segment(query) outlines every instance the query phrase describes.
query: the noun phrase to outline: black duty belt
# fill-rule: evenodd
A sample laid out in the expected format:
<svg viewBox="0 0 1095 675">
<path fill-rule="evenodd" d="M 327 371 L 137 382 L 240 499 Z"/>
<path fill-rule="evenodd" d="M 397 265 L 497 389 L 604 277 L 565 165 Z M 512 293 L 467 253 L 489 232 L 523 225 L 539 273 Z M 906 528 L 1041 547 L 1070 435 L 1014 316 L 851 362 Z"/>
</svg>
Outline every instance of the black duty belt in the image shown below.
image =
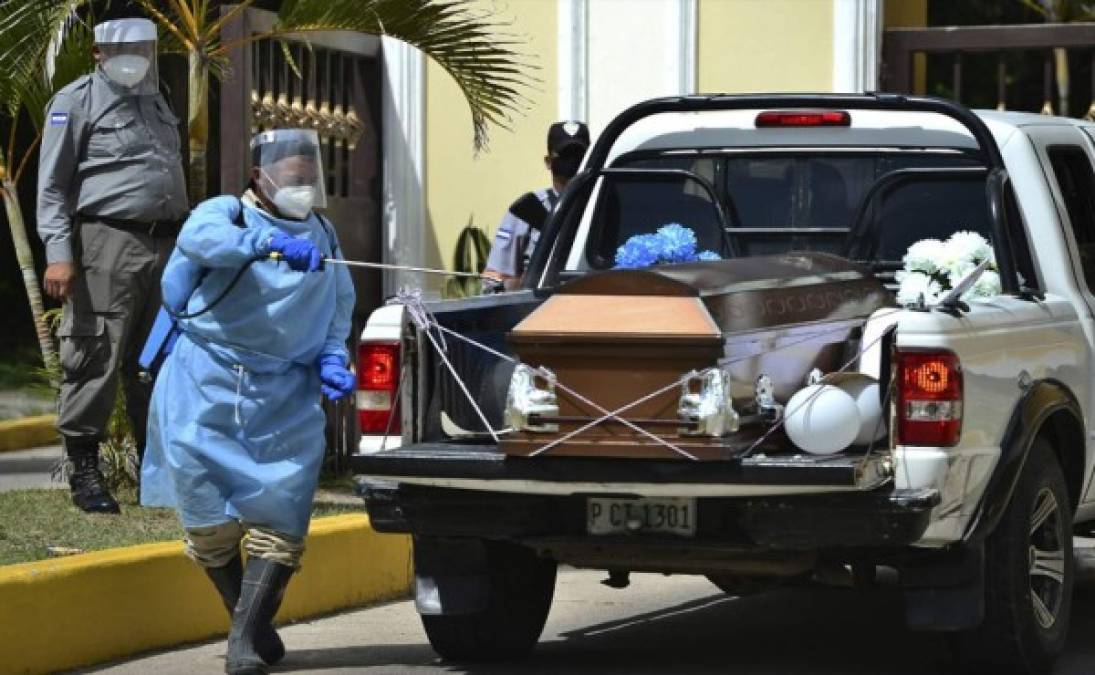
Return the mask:
<svg viewBox="0 0 1095 675">
<path fill-rule="evenodd" d="M 154 237 L 174 237 L 178 235 L 183 222 L 179 220 L 157 220 L 148 222 L 114 218 L 83 214 L 78 215 L 80 221 L 100 222 L 111 227 L 127 231 L 147 234 Z"/>
</svg>

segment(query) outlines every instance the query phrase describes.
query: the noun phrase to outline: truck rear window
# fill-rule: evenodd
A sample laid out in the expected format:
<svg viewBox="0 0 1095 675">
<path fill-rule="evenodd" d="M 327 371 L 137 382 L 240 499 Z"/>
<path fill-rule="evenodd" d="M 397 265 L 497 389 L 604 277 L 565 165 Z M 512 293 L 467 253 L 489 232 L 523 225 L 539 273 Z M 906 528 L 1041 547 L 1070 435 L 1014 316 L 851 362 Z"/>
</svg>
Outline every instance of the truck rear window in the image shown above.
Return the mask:
<svg viewBox="0 0 1095 675">
<path fill-rule="evenodd" d="M 690 172 L 711 185 L 725 213 L 733 256 L 750 256 L 809 250 L 841 254 L 863 198 L 878 179 L 891 171 L 907 168 L 952 168 L 978 165 L 977 161 L 960 153 L 945 151 L 816 151 L 730 152 L 719 154 L 670 153 L 622 157 L 615 168 L 678 169 Z M 669 222 L 678 222 L 695 229 L 702 248 L 717 250 L 721 243 L 717 217 L 709 196 L 693 182 L 642 185 L 632 181 L 626 186 L 603 191 L 596 199 L 613 201 L 613 208 L 597 211 L 600 223 L 589 231 L 601 240 L 585 242 L 585 263 L 577 269 L 611 267 L 610 254 L 630 236 L 652 231 Z M 878 259 L 898 262 L 910 243 L 926 237 L 944 238 L 959 230 L 975 230 L 987 236 L 991 229 L 983 181 L 953 183 L 932 181 L 907 185 L 892 192 L 881 204 Z M 572 256 L 567 268 L 576 269 L 577 256 Z"/>
</svg>

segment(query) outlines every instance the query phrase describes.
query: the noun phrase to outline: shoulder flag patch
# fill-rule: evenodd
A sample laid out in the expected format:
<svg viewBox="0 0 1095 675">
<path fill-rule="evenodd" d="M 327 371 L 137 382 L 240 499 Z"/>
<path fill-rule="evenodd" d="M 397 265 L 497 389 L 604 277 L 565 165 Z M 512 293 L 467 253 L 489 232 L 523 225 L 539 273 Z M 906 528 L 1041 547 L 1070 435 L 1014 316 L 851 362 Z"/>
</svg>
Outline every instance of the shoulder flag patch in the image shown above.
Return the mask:
<svg viewBox="0 0 1095 675">
<path fill-rule="evenodd" d="M 68 113 L 60 112 L 50 113 L 49 124 L 52 125 L 65 125 L 68 120 Z"/>
</svg>

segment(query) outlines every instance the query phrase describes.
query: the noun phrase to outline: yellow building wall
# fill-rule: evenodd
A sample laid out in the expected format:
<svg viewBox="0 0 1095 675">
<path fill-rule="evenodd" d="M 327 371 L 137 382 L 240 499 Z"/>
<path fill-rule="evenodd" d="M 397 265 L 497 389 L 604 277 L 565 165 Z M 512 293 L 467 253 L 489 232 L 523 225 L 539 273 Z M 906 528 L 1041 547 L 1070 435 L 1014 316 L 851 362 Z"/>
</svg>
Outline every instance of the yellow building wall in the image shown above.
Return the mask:
<svg viewBox="0 0 1095 675">
<path fill-rule="evenodd" d="M 796 91 L 830 91 L 832 86 L 833 18 L 833 0 L 698 0 L 697 87 L 701 93 L 716 93 Z"/>
<path fill-rule="evenodd" d="M 884 0 L 884 28 L 911 28 L 926 27 L 928 23 L 928 15 L 927 0 Z M 914 54 L 913 59 L 913 83 L 914 93 L 924 93 L 926 89 L 926 58 L 924 54 Z"/>
<path fill-rule="evenodd" d="M 888 28 L 907 27 L 925 27 L 927 23 L 927 0 L 884 0 L 884 27 Z"/>
<path fill-rule="evenodd" d="M 450 268 L 458 234 L 469 221 L 482 229 L 491 239 L 508 205 L 522 193 L 548 185 L 551 177 L 543 165 L 546 129 L 557 117 L 557 21 L 558 3 L 554 0 L 513 0 L 499 5 L 495 0 L 475 0 L 476 9 L 503 12 L 502 19 L 512 21 L 508 31 L 528 41 L 523 50 L 537 64 L 535 88 L 529 91 L 526 113 L 514 117 L 508 130 L 492 126 L 489 147 L 477 156 L 473 155 L 470 113 L 456 85 L 441 68 L 429 60 L 426 67 L 424 188 L 427 210 L 426 263 Z M 829 91 L 832 84 L 833 0 L 697 0 L 697 89 L 701 92 L 798 91 Z M 425 280 L 433 290 L 439 287 L 436 279 Z M 890 0 L 887 5 L 906 0 Z"/>
<path fill-rule="evenodd" d="M 557 115 L 557 8 L 554 0 L 511 0 L 502 4 L 481 0 L 475 3 L 479 8 L 504 12 L 503 19 L 513 19 L 508 32 L 529 40 L 523 51 L 538 68 L 532 73 L 538 82 L 529 92 L 525 114 L 514 116 L 509 130 L 491 126 L 489 148 L 475 157 L 473 150 L 473 130 L 467 104 L 453 80 L 438 66 L 429 60 L 426 75 L 426 98 L 425 188 L 429 236 L 426 243 L 429 263 L 451 268 L 457 237 L 469 220 L 483 230 L 491 239 L 508 206 L 522 193 L 549 185 L 551 178 L 542 161 L 546 151 L 546 131 Z"/>
</svg>

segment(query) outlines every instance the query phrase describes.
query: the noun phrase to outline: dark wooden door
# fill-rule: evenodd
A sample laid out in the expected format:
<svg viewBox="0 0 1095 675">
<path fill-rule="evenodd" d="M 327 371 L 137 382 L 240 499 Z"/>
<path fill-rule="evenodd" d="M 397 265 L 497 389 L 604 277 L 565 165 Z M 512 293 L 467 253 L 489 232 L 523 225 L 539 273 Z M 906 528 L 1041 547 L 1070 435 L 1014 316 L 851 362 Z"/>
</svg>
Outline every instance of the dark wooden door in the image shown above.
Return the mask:
<svg viewBox="0 0 1095 675">
<path fill-rule="evenodd" d="M 306 41 L 291 38 L 283 45 L 265 39 L 233 51 L 219 90 L 219 124 L 212 137 L 217 146 L 211 156 L 219 156 L 220 193 L 240 194 L 246 187 L 250 158 L 249 139 L 259 131 L 277 128 L 314 128 L 321 136 L 327 185 L 327 206 L 323 211 L 336 228 L 345 259 L 379 262 L 381 257 L 380 70 L 378 37 L 347 33 L 309 33 Z M 336 469 L 344 468 L 345 455 L 356 447 L 358 434 L 352 401 L 328 407 L 329 443 Z M 350 343 L 351 353 L 367 317 L 381 302 L 381 275 L 373 270 L 351 269 L 357 300 Z M 225 42 L 269 29 L 275 16 L 266 10 L 250 9 L 238 14 L 223 30 L 222 38 Z"/>
</svg>

